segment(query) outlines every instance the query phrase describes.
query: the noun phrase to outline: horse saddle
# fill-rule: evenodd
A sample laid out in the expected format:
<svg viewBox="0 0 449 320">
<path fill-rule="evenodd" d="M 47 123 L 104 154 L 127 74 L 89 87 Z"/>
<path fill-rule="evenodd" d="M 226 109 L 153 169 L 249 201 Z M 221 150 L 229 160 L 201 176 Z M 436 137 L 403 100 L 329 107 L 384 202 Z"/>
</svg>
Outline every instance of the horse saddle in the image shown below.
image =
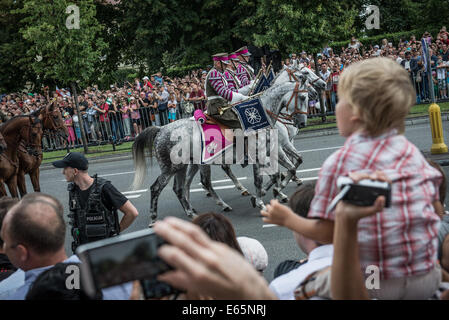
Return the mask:
<svg viewBox="0 0 449 320">
<path fill-rule="evenodd" d="M 199 109 L 194 112 L 194 118 L 197 123 L 199 128 L 201 132 L 201 143 L 202 157 L 201 159 L 202 163 L 207 163 L 214 159 L 220 155 L 227 149 L 233 145 L 234 137 L 233 131 L 225 125 L 221 123 L 212 117 L 205 114 Z"/>
</svg>

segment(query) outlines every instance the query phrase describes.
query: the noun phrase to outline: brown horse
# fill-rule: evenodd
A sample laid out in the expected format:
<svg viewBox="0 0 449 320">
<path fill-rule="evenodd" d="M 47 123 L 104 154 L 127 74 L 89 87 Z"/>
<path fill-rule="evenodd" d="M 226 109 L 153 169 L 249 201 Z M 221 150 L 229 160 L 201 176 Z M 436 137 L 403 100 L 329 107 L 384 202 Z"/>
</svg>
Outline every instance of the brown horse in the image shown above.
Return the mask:
<svg viewBox="0 0 449 320">
<path fill-rule="evenodd" d="M 25 140 L 20 144 L 18 150 L 19 166 L 17 176 L 17 185 L 22 198 L 27 192 L 25 180 L 25 175 L 29 174 L 33 188 L 35 192 L 40 192 L 40 184 L 39 180 L 40 170 L 39 168 L 42 161 L 42 140 L 43 134 L 41 134 L 39 142 L 36 144 L 26 144 Z M 43 129 L 54 132 L 64 139 L 67 139 L 68 132 L 63 120 L 62 115 L 58 107 L 57 108 L 53 102 L 44 108 L 37 110 L 34 114 L 42 121 Z"/>
<path fill-rule="evenodd" d="M 2 134 L 0 132 L 0 154 L 4 152 L 6 150 L 7 146 L 6 142 Z"/>
<path fill-rule="evenodd" d="M 43 129 L 41 121 L 36 117 L 32 115 L 22 115 L 14 117 L 3 124 L 0 128 L 0 132 L 6 141 L 7 147 L 4 152 L 0 156 L 0 194 L 4 196 L 7 195 L 4 183 L 6 183 L 12 197 L 18 197 L 17 188 L 17 174 L 19 165 L 18 156 L 18 148 L 22 140 L 26 141 L 27 144 L 35 146 L 41 141 Z"/>
</svg>

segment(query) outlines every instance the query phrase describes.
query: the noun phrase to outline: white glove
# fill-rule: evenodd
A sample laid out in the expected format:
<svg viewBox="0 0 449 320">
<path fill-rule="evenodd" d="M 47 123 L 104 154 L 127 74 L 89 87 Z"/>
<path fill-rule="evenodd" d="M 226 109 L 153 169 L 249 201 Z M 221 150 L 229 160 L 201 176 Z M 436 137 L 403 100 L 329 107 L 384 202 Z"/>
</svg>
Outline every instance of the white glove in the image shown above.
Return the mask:
<svg viewBox="0 0 449 320">
<path fill-rule="evenodd" d="M 233 104 L 240 101 L 247 99 L 248 97 L 242 94 L 236 92 L 232 92 L 232 98 L 231 103 Z"/>
</svg>

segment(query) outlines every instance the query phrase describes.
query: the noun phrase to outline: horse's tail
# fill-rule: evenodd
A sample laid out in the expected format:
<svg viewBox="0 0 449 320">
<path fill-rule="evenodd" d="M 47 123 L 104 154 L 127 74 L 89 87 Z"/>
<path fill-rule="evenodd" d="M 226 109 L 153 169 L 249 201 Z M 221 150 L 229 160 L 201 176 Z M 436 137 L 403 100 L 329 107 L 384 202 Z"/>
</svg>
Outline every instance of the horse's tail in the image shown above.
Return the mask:
<svg viewBox="0 0 449 320">
<path fill-rule="evenodd" d="M 153 146 L 154 140 L 157 134 L 160 130 L 160 127 L 151 126 L 147 128 L 138 135 L 135 140 L 132 147 L 133 151 L 133 159 L 135 171 L 132 187 L 133 191 L 137 189 L 142 185 L 146 175 L 145 148 L 148 148 L 150 157 L 150 164 L 152 165 L 153 150 Z"/>
</svg>

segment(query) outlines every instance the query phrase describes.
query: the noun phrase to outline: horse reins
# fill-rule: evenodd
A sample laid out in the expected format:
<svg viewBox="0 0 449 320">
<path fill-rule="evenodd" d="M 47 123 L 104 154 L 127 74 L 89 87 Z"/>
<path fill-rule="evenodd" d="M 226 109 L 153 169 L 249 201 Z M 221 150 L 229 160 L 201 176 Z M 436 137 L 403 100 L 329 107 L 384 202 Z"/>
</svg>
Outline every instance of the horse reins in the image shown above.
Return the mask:
<svg viewBox="0 0 449 320">
<path fill-rule="evenodd" d="M 309 91 L 304 89 L 300 90 L 299 88 L 300 82 L 296 81 L 296 84 L 293 92 L 286 106 L 286 110 L 288 113 L 289 107 L 289 106 L 292 100 L 295 99 L 295 106 L 293 111 L 291 114 L 280 112 L 276 114 L 267 109 L 267 113 L 271 116 L 277 121 L 281 122 L 285 125 L 294 125 L 294 123 L 293 119 L 296 114 L 301 114 L 308 115 L 308 112 L 301 111 L 298 107 L 298 97 L 299 93 L 306 93 Z"/>
</svg>

